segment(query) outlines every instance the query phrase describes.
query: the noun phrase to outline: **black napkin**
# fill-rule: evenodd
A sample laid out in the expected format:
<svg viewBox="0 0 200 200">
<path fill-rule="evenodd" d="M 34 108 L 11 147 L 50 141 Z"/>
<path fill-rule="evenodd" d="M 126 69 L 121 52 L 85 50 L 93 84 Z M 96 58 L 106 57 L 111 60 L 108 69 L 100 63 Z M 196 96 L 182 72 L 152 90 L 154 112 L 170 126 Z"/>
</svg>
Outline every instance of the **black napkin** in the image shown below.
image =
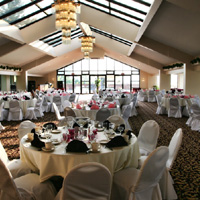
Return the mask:
<svg viewBox="0 0 200 200">
<path fill-rule="evenodd" d="M 132 135 L 131 133 L 133 132 L 130 130 L 129 129 L 126 133 L 126 135 L 130 136 L 129 137 L 129 141 L 131 139 Z"/>
<path fill-rule="evenodd" d="M 84 128 L 88 128 L 88 122 L 84 124 L 83 127 Z"/>
<path fill-rule="evenodd" d="M 24 99 L 26 100 L 30 100 L 30 98 L 28 96 L 24 95 Z"/>
<path fill-rule="evenodd" d="M 89 149 L 85 143 L 81 141 L 77 140 L 72 140 L 74 141 L 69 142 L 66 148 L 66 152 L 87 152 Z"/>
<path fill-rule="evenodd" d="M 44 129 L 45 128 L 49 125 L 52 125 L 52 130 L 58 129 L 57 128 L 57 127 L 54 123 L 50 122 L 43 125 Z"/>
<path fill-rule="evenodd" d="M 75 122 L 73 125 L 73 128 L 78 127 L 80 127 L 78 123 Z"/>
<path fill-rule="evenodd" d="M 2 98 L 4 99 L 2 100 L 7 101 L 8 100 L 8 96 Z"/>
<path fill-rule="evenodd" d="M 109 141 L 106 145 L 107 148 L 119 147 L 123 146 L 127 146 L 128 144 L 122 136 L 117 136 L 115 137 Z"/>
<path fill-rule="evenodd" d="M 18 100 L 19 100 L 19 97 L 18 99 L 15 95 L 13 98 L 13 99 Z"/>
<path fill-rule="evenodd" d="M 31 145 L 38 148 L 41 148 L 45 146 L 45 143 L 41 141 L 40 140 L 38 136 L 35 132 L 35 129 L 33 129 L 32 128 L 31 133 L 34 133 L 34 138 L 31 142 Z"/>
<path fill-rule="evenodd" d="M 122 93 L 121 98 L 125 98 L 126 96 L 127 95 L 123 94 Z"/>
<path fill-rule="evenodd" d="M 109 130 L 110 122 L 109 120 L 105 120 L 103 123 L 103 127 L 104 127 L 108 130 Z"/>
</svg>

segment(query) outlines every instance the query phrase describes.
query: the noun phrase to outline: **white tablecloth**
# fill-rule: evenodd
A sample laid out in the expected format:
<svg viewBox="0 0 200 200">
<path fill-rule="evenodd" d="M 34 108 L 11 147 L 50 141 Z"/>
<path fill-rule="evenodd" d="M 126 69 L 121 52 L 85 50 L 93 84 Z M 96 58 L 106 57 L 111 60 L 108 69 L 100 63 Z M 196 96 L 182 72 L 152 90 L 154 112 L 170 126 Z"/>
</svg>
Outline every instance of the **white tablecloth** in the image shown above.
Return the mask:
<svg viewBox="0 0 200 200">
<path fill-rule="evenodd" d="M 40 181 L 42 182 L 48 179 L 53 176 L 60 176 L 65 177 L 66 175 L 72 168 L 81 163 L 90 162 L 97 162 L 102 164 L 106 166 L 110 170 L 111 174 L 123 168 L 128 167 L 133 167 L 137 168 L 138 164 L 138 159 L 140 155 L 139 148 L 136 137 L 133 137 L 130 144 L 128 146 L 115 148 L 111 150 L 102 146 L 101 147 L 101 151 L 98 153 L 91 153 L 87 154 L 83 153 L 66 153 L 65 148 L 68 145 L 64 142 L 58 145 L 55 145 L 55 151 L 51 152 L 38 151 L 38 148 L 33 147 L 30 142 L 26 142 L 26 136 L 24 136 L 21 141 L 20 148 L 20 153 L 22 161 L 25 161 L 31 169 L 35 171 L 40 170 Z M 97 137 L 102 139 L 104 134 L 103 132 L 99 132 Z M 60 134 L 54 134 L 53 137 L 61 137 L 62 133 Z"/>
<path fill-rule="evenodd" d="M 96 118 L 96 114 L 98 110 L 91 110 L 87 108 L 85 110 L 83 109 L 77 109 L 73 108 L 74 111 L 77 117 L 88 117 L 93 120 L 97 119 Z M 111 113 L 111 115 L 121 115 L 120 107 L 116 107 L 118 108 L 109 108 L 109 109 Z"/>
</svg>

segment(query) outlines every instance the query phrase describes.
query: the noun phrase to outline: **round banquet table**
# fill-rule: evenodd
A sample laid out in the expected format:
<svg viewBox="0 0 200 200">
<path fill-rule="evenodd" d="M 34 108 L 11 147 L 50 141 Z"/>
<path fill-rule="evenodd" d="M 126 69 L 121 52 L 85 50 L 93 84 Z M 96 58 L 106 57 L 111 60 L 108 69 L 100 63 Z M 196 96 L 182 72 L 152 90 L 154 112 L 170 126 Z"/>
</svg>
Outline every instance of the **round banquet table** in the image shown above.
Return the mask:
<svg viewBox="0 0 200 200">
<path fill-rule="evenodd" d="M 188 98 L 187 99 L 185 98 L 178 98 L 179 104 L 181 107 L 186 106 L 186 100 L 190 106 L 192 103 L 192 99 Z M 170 103 L 169 104 L 169 99 L 171 98 L 162 97 L 161 103 L 163 107 L 165 107 L 167 111 L 168 111 Z"/>
<path fill-rule="evenodd" d="M 26 114 L 27 108 L 30 107 L 34 107 L 37 101 L 37 99 L 33 98 L 35 99 L 25 100 L 20 100 L 18 101 L 23 113 L 23 116 L 27 115 Z M 4 108 L 8 108 L 9 110 L 9 101 L 4 101 Z"/>
<path fill-rule="evenodd" d="M 105 148 L 102 144 L 101 147 L 100 152 L 96 153 L 66 153 L 65 148 L 68 144 L 66 142 L 62 142 L 55 146 L 55 150 L 53 152 L 49 152 L 41 151 L 37 148 L 32 146 L 30 142 L 26 142 L 27 137 L 26 135 L 21 139 L 20 146 L 20 154 L 21 160 L 26 162 L 30 168 L 34 171 L 38 171 L 39 169 L 40 175 L 40 183 L 48 179 L 53 176 L 60 176 L 65 177 L 66 175 L 72 168 L 81 163 L 90 162 L 96 162 L 100 163 L 104 165 L 108 168 L 112 175 L 117 171 L 123 168 L 130 167 L 138 168 L 138 159 L 140 156 L 138 143 L 137 138 L 133 136 L 128 146 L 114 148 L 112 149 Z M 97 140 L 105 140 L 107 137 L 104 132 L 98 132 L 97 136 Z M 53 134 L 52 138 L 61 138 L 64 128 L 60 134 Z"/>
<path fill-rule="evenodd" d="M 73 108 L 74 111 L 76 115 L 76 117 L 88 117 L 93 120 L 97 119 L 96 118 L 96 114 L 98 110 L 92 110 L 88 107 L 85 109 L 79 109 Z M 110 111 L 112 116 L 113 115 L 121 115 L 120 107 L 116 107 L 118 108 L 108 108 Z"/>
</svg>

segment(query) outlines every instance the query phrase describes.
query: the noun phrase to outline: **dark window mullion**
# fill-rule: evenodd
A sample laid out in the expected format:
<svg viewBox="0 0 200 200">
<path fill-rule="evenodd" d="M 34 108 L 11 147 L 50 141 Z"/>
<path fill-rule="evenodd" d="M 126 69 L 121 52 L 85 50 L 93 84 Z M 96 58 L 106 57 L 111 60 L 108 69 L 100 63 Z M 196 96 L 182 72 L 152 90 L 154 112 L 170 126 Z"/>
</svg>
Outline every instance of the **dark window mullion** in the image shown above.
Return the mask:
<svg viewBox="0 0 200 200">
<path fill-rule="evenodd" d="M 139 3 L 150 7 L 152 5 L 149 3 L 145 2 L 141 0 L 132 0 Z"/>
<path fill-rule="evenodd" d="M 52 46 L 55 47 L 62 44 L 62 42 L 60 42 L 57 44 Z"/>
<path fill-rule="evenodd" d="M 14 0 L 6 0 L 8 1 L 0 2 L 0 6 L 4 6 L 3 5 L 8 3 Z"/>
<path fill-rule="evenodd" d="M 143 11 L 133 7 L 131 7 L 121 3 L 113 1 L 110 2 L 117 5 L 118 5 L 133 11 L 137 12 L 141 14 L 146 15 L 147 13 Z M 138 3 L 140 3 L 139 1 Z"/>
<path fill-rule="evenodd" d="M 29 18 L 44 11 L 52 7 L 50 6 L 52 5 L 48 6 L 44 8 L 30 14 L 26 16 L 16 20 L 10 23 L 12 25 L 13 25 L 27 19 L 28 18 Z"/>
<path fill-rule="evenodd" d="M 45 41 L 43 40 L 44 43 L 49 43 L 61 37 L 63 35 L 60 35 L 51 39 L 49 39 Z"/>
<path fill-rule="evenodd" d="M 61 34 L 61 30 L 57 31 L 44 37 L 39 39 L 39 40 L 43 40 L 47 39 L 47 38 L 57 34 L 60 32 Z"/>
<path fill-rule="evenodd" d="M 59 39 L 59 40 L 52 42 L 49 43 L 49 45 L 52 45 L 59 42 L 60 41 L 62 41 L 62 39 Z"/>
<path fill-rule="evenodd" d="M 37 3 L 43 0 L 38 0 L 37 2 L 35 1 L 25 5 L 10 12 L 3 15 L 3 17 L 2 15 L 0 19 L 2 19 L 14 14 L 17 12 L 18 12 L 33 5 L 35 5 L 35 3 Z M 1 2 L 0 5 L 1 7 Z M 7 2 L 8 4 L 8 1 Z"/>
</svg>

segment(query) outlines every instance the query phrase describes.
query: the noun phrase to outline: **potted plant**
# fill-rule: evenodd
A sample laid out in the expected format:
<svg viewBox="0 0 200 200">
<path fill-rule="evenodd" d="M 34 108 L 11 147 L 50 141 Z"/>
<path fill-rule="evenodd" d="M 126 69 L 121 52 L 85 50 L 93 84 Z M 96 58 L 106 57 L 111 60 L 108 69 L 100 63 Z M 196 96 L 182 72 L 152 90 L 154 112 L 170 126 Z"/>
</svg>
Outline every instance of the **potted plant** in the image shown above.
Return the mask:
<svg viewBox="0 0 200 200">
<path fill-rule="evenodd" d="M 99 91 L 99 88 L 101 80 L 98 78 L 95 80 L 96 89 L 97 95 Z"/>
</svg>

